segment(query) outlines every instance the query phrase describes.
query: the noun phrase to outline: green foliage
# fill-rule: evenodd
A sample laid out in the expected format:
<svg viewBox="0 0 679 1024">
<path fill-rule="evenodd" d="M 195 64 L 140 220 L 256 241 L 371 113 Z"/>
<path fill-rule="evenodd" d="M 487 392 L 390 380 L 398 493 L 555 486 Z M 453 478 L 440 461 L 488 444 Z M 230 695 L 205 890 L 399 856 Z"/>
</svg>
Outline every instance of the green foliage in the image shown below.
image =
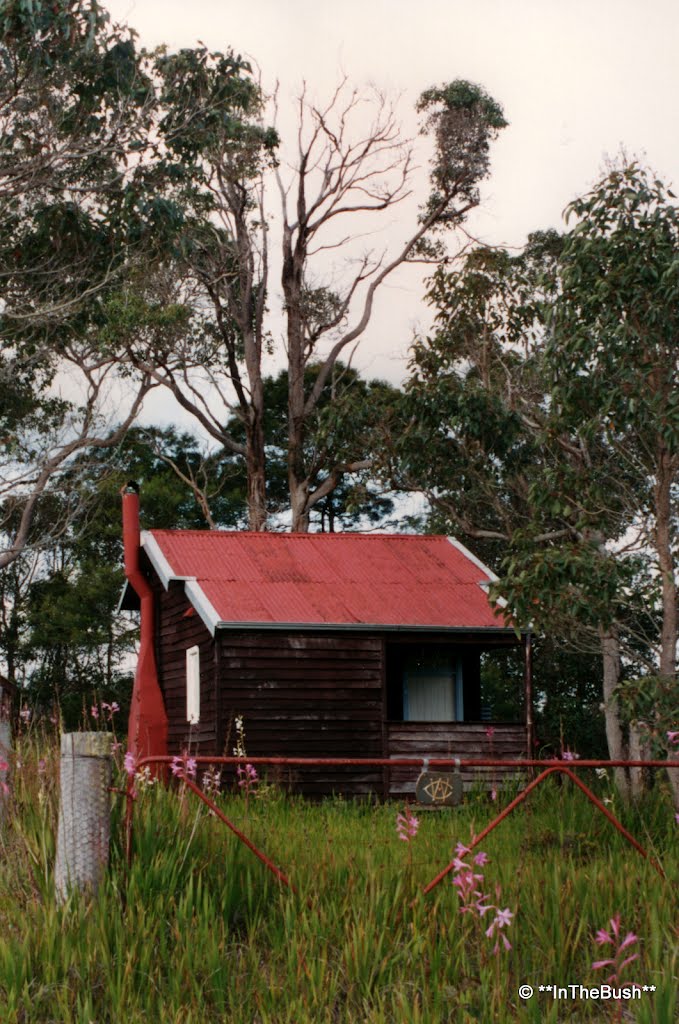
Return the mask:
<svg viewBox="0 0 679 1024">
<path fill-rule="evenodd" d="M 554 377 L 553 399 L 562 418 L 568 422 L 577 416 L 578 426 L 588 434 L 601 434 L 605 443 L 618 453 L 622 444 L 632 443 L 636 451 L 644 444 L 654 447 L 658 435 L 672 454 L 679 448 L 679 373 L 677 362 L 679 275 L 679 211 L 668 188 L 645 169 L 634 163 L 612 171 L 592 192 L 570 205 L 567 215 L 578 219 L 565 244 L 560 265 L 561 295 L 552 315 L 553 332 L 548 351 Z"/>
<path fill-rule="evenodd" d="M 174 159 L 193 164 L 193 173 L 203 160 L 226 161 L 231 167 L 234 177 L 249 178 L 258 171 L 262 158 L 270 156 L 278 142 L 275 130 L 261 128 L 255 119 L 261 109 L 261 93 L 250 73 L 249 63 L 231 53 L 210 53 L 204 46 L 168 54 L 160 51 L 155 64 L 163 83 L 159 99 L 163 115 L 159 123 L 159 129 Z"/>
<path fill-rule="evenodd" d="M 676 754 L 676 744 L 670 742 L 668 733 L 676 731 L 679 720 L 676 680 L 669 677 L 648 675 L 627 679 L 622 682 L 617 689 L 616 695 L 621 708 L 623 719 L 639 729 L 642 739 L 651 756 L 658 758 Z"/>
<path fill-rule="evenodd" d="M 434 229 L 460 223 L 468 209 L 479 202 L 478 184 L 489 174 L 490 160 L 490 144 L 507 124 L 502 108 L 482 87 L 468 81 L 459 79 L 439 87 L 432 87 L 421 94 L 416 109 L 424 115 L 422 133 L 432 136 L 435 148 L 431 171 L 433 190 L 421 214 L 422 221 L 435 216 Z"/>
</svg>

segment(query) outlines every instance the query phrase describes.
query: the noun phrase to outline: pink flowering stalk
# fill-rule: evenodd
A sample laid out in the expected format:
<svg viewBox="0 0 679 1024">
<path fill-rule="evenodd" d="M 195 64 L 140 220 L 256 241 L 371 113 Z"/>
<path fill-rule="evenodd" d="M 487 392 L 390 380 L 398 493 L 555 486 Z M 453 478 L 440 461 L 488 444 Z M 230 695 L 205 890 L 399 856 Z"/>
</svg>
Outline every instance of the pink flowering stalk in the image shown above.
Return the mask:
<svg viewBox="0 0 679 1024">
<path fill-rule="evenodd" d="M 4 780 L 0 780 L 0 791 L 3 795 L 7 796 L 10 792 L 9 787 Z M 0 760 L 0 772 L 7 772 L 9 769 L 9 765 L 5 760 Z"/>
<path fill-rule="evenodd" d="M 579 759 L 581 755 L 567 748 L 562 751 L 561 759 L 565 761 L 574 761 Z"/>
<path fill-rule="evenodd" d="M 618 912 L 610 921 L 610 931 L 601 928 L 597 933 L 595 939 L 596 944 L 600 946 L 608 945 L 612 946 L 611 955 L 606 959 L 595 961 L 591 966 L 594 971 L 607 967 L 611 967 L 611 974 L 606 978 L 606 983 L 619 983 L 621 980 L 620 976 L 625 967 L 638 958 L 639 954 L 637 952 L 630 954 L 625 952 L 638 941 L 638 937 L 630 931 L 621 940 L 620 929 L 620 915 Z"/>
<path fill-rule="evenodd" d="M 239 786 L 244 787 L 254 784 L 258 781 L 258 777 L 256 767 L 249 763 L 246 763 L 245 767 L 239 764 L 237 767 L 237 774 L 239 777 Z"/>
<path fill-rule="evenodd" d="M 128 776 L 134 776 L 136 771 L 136 759 L 134 754 L 130 751 L 125 754 L 124 761 L 124 767 L 126 772 Z"/>
<path fill-rule="evenodd" d="M 244 766 L 239 764 L 236 769 L 239 787 L 243 790 L 247 801 L 251 792 L 256 786 L 259 781 L 257 771 L 254 765 L 247 763 Z"/>
<path fill-rule="evenodd" d="M 204 793 L 209 796 L 217 796 L 221 788 L 221 779 L 222 773 L 215 765 L 211 765 L 204 773 L 202 777 L 202 788 Z"/>
<path fill-rule="evenodd" d="M 455 870 L 453 883 L 457 890 L 460 906 L 460 912 L 482 920 L 488 912 L 494 911 L 495 915 L 485 932 L 488 938 L 495 938 L 493 954 L 497 956 L 501 950 L 501 944 L 505 951 L 509 951 L 512 947 L 503 929 L 509 926 L 514 915 L 508 908 L 501 909 L 490 902 L 490 896 L 483 892 L 484 876 L 464 859 L 472 852 L 460 842 L 455 848 L 455 855 L 452 862 Z M 480 851 L 472 857 L 474 867 L 481 867 L 489 863 L 489 857 L 484 851 Z M 500 887 L 496 885 L 496 894 L 499 902 L 501 892 Z"/>
<path fill-rule="evenodd" d="M 99 716 L 99 707 L 95 704 L 91 706 L 90 712 L 92 719 L 98 720 Z"/>
<path fill-rule="evenodd" d="M 409 807 L 406 804 L 405 814 L 398 813 L 396 817 L 396 830 L 399 839 L 408 843 L 416 837 L 419 827 L 419 819 L 411 814 Z"/>
</svg>

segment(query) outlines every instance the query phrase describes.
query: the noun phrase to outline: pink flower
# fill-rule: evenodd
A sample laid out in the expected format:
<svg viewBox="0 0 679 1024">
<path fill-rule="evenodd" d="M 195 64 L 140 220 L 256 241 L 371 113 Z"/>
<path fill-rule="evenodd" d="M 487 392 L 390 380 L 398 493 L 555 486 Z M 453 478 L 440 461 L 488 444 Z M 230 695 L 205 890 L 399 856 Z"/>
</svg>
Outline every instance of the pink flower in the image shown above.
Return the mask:
<svg viewBox="0 0 679 1024">
<path fill-rule="evenodd" d="M 570 751 L 567 747 L 562 753 L 562 760 L 569 761 L 573 761 L 579 759 L 580 755 L 578 753 Z"/>
<path fill-rule="evenodd" d="M 31 718 L 31 710 L 25 704 L 19 712 L 19 716 L 24 723 L 28 723 Z"/>
<path fill-rule="evenodd" d="M 195 778 L 197 769 L 197 763 L 195 759 L 190 757 L 186 760 L 185 767 L 186 775 L 191 778 Z"/>
<path fill-rule="evenodd" d="M 473 860 L 475 864 L 482 866 L 489 862 L 489 857 L 485 852 L 481 851 L 474 856 Z"/>
<path fill-rule="evenodd" d="M 497 798 L 497 793 L 496 789 L 492 788 L 490 794 L 492 802 L 493 800 L 494 802 Z"/>
<path fill-rule="evenodd" d="M 91 710 L 91 715 L 96 721 L 99 717 L 99 710 L 97 705 L 92 705 Z"/>
<path fill-rule="evenodd" d="M 128 751 L 125 755 L 124 760 L 124 766 L 126 773 L 130 776 L 134 776 L 136 768 L 136 758 L 132 752 Z"/>
<path fill-rule="evenodd" d="M 239 787 L 245 787 L 249 791 L 250 787 L 254 785 L 258 780 L 258 776 L 256 768 L 252 764 L 248 763 L 244 766 L 239 764 L 236 769 L 239 780 Z"/>
<path fill-rule="evenodd" d="M 495 728 L 493 726 L 490 726 L 486 727 L 485 732 L 486 736 L 491 740 L 495 732 Z"/>
<path fill-rule="evenodd" d="M 621 941 L 620 934 L 620 917 L 619 913 L 611 918 L 609 923 L 611 931 L 600 929 L 595 936 L 596 945 L 603 945 L 607 944 L 616 947 L 611 956 L 606 959 L 593 962 L 591 966 L 594 971 L 606 967 L 611 967 L 612 971 L 606 982 L 618 982 L 622 971 L 625 967 L 638 958 L 639 954 L 635 953 L 621 960 L 622 952 L 638 941 L 638 937 L 630 930 Z"/>
<path fill-rule="evenodd" d="M 38 771 L 39 775 L 45 774 L 47 765 L 45 759 L 40 759 L 38 762 Z"/>
<path fill-rule="evenodd" d="M 416 837 L 419 827 L 419 819 L 412 815 L 408 806 L 406 804 L 405 814 L 397 814 L 396 819 L 396 828 L 399 839 L 404 841 L 409 842 Z"/>
<path fill-rule="evenodd" d="M 667 739 L 669 743 L 679 744 L 679 731 L 668 731 L 666 735 L 667 735 Z"/>
<path fill-rule="evenodd" d="M 675 821 L 678 825 L 679 823 L 679 813 L 675 814 Z"/>
<path fill-rule="evenodd" d="M 499 929 L 510 924 L 514 914 L 507 907 L 503 910 L 498 910 L 495 920 Z"/>
<path fill-rule="evenodd" d="M 509 926 L 514 915 L 508 908 L 501 910 L 495 907 L 496 911 L 496 915 L 485 933 L 487 937 L 492 938 L 495 934 L 496 940 L 493 952 L 496 956 L 500 951 L 500 940 L 507 952 L 512 948 L 511 944 L 505 935 L 501 933 L 502 928 Z"/>
<path fill-rule="evenodd" d="M 183 773 L 183 759 L 177 756 L 174 756 L 170 766 L 173 776 L 181 776 Z"/>
</svg>

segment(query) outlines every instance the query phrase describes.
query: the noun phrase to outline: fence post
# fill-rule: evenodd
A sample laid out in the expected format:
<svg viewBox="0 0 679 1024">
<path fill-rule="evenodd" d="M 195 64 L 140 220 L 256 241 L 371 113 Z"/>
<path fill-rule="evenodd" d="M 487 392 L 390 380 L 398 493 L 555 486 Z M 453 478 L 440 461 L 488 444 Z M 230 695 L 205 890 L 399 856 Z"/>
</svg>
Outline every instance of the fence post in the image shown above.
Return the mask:
<svg viewBox="0 0 679 1024">
<path fill-rule="evenodd" d="M 61 736 L 60 801 L 55 869 L 56 902 L 63 903 L 71 889 L 86 890 L 95 893 L 106 869 L 109 854 L 110 822 L 111 748 L 113 736 L 109 733 L 95 732 L 65 734 Z"/>
<path fill-rule="evenodd" d="M 8 721 L 0 720 L 0 763 L 9 765 L 10 761 L 11 747 L 11 727 Z M 0 824 L 2 824 L 4 817 L 7 794 L 7 783 L 9 768 L 0 768 Z"/>
</svg>

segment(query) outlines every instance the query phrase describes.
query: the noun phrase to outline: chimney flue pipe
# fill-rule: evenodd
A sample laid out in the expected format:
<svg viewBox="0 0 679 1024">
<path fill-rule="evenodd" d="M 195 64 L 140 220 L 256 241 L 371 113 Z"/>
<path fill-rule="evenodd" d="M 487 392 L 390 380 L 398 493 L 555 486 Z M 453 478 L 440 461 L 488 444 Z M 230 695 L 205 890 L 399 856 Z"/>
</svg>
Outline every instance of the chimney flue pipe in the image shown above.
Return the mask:
<svg viewBox="0 0 679 1024">
<path fill-rule="evenodd" d="M 122 491 L 122 511 L 125 573 L 130 585 L 138 596 L 141 604 L 140 645 L 133 689 L 128 728 L 128 748 L 138 760 L 142 757 L 167 755 L 168 720 L 158 679 L 154 646 L 155 642 L 154 627 L 155 620 L 154 597 L 152 589 L 140 567 L 139 487 L 130 481 Z"/>
</svg>

